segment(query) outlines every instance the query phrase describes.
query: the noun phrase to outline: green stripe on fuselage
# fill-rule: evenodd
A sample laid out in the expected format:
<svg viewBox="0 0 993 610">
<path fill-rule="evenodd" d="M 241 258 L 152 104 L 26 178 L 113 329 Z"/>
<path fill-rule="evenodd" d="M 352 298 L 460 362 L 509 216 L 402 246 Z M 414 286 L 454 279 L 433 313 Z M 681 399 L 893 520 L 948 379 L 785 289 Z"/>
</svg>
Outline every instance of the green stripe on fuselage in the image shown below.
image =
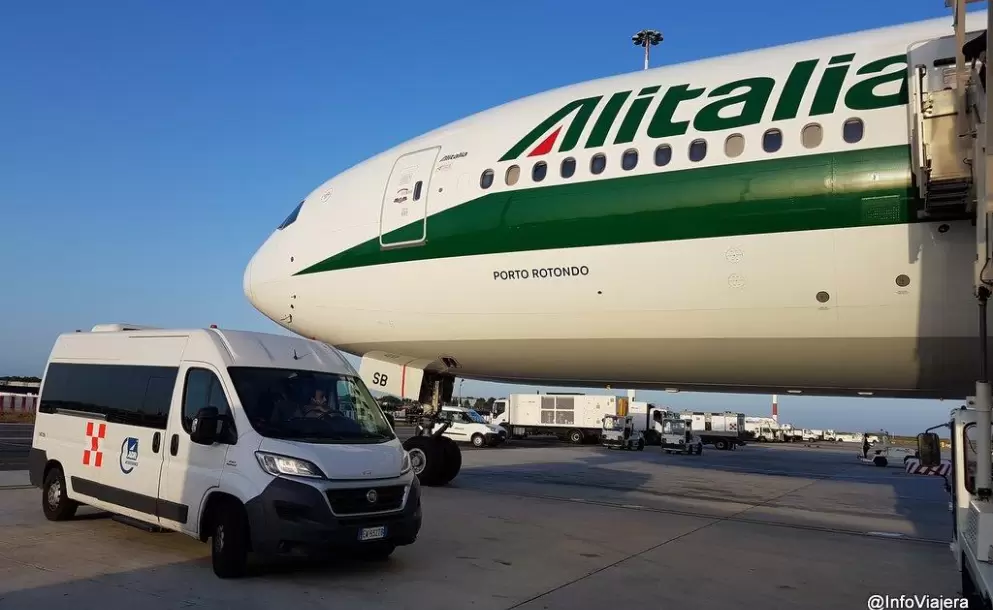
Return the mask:
<svg viewBox="0 0 993 610">
<path fill-rule="evenodd" d="M 920 203 L 913 188 L 908 146 L 881 148 L 729 164 L 706 168 L 655 172 L 641 175 L 512 190 L 488 194 L 427 218 L 427 240 L 423 245 L 383 250 L 377 237 L 300 271 L 297 275 L 392 263 L 463 256 L 562 248 L 624 244 L 728 236 L 882 225 L 915 222 Z M 420 222 L 390 232 L 384 240 L 388 243 L 420 238 Z"/>
</svg>

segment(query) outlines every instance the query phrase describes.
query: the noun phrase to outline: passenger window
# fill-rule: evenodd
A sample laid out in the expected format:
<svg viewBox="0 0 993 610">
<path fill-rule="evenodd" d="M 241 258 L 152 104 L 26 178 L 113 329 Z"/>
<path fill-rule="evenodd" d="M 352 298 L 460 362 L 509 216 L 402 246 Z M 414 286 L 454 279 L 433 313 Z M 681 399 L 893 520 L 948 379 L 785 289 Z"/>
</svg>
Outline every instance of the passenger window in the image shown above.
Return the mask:
<svg viewBox="0 0 993 610">
<path fill-rule="evenodd" d="M 668 164 L 671 160 L 672 154 L 671 146 L 664 144 L 657 146 L 655 153 L 655 164 L 660 167 Z"/>
<path fill-rule="evenodd" d="M 781 130 L 776 129 L 771 129 L 766 131 L 763 137 L 763 148 L 765 152 L 771 153 L 776 152 L 781 148 L 783 139 Z"/>
<path fill-rule="evenodd" d="M 193 419 L 199 410 L 209 407 L 215 407 L 221 419 L 229 426 L 233 425 L 229 405 L 222 386 L 216 375 L 211 371 L 205 369 L 193 368 L 188 371 L 184 391 L 182 425 L 187 434 L 191 432 Z"/>
<path fill-rule="evenodd" d="M 505 181 L 508 186 L 513 186 L 518 182 L 520 174 L 520 166 L 514 165 L 507 169 L 505 177 Z"/>
<path fill-rule="evenodd" d="M 689 157 L 691 161 L 696 162 L 700 161 L 705 158 L 707 151 L 707 144 L 705 140 L 701 139 L 697 139 L 690 144 L 689 151 Z"/>
<path fill-rule="evenodd" d="M 622 157 L 622 168 L 626 171 L 633 169 L 637 166 L 638 160 L 638 151 L 635 149 L 630 149 L 625 151 Z"/>
<path fill-rule="evenodd" d="M 823 139 L 823 129 L 818 123 L 813 123 L 805 126 L 802 131 L 801 136 L 801 141 L 803 146 L 808 149 L 815 148 L 821 144 Z"/>
<path fill-rule="evenodd" d="M 542 161 L 537 163 L 533 166 L 532 173 L 532 179 L 536 182 L 541 182 L 545 177 L 547 173 L 547 164 Z"/>
<path fill-rule="evenodd" d="M 480 186 L 483 190 L 490 188 L 493 182 L 494 178 L 494 172 L 490 169 L 486 169 L 482 174 L 480 180 Z"/>
<path fill-rule="evenodd" d="M 598 153 L 592 157 L 590 166 L 592 174 L 599 174 L 603 172 L 606 166 L 606 158 L 604 154 Z"/>
<path fill-rule="evenodd" d="M 743 134 L 732 134 L 725 140 L 725 153 L 729 158 L 734 158 L 742 154 L 744 150 L 745 141 Z"/>
<path fill-rule="evenodd" d="M 47 369 L 44 390 L 40 398 L 39 413 L 54 413 L 61 409 L 86 413 L 105 418 L 108 423 L 117 423 L 163 430 L 167 428 L 169 408 L 178 373 L 178 367 L 53 363 Z"/>
<path fill-rule="evenodd" d="M 576 166 L 576 162 L 574 158 L 568 157 L 562 161 L 561 166 L 561 176 L 564 178 L 569 178 L 573 176 L 575 172 Z"/>
<path fill-rule="evenodd" d="M 422 181 L 417 181 L 414 186 L 413 193 L 413 200 L 416 201 L 420 199 L 422 188 Z"/>
<path fill-rule="evenodd" d="M 846 120 L 843 127 L 843 137 L 846 143 L 856 143 L 860 141 L 864 134 L 864 126 L 861 120 L 857 118 Z"/>
</svg>

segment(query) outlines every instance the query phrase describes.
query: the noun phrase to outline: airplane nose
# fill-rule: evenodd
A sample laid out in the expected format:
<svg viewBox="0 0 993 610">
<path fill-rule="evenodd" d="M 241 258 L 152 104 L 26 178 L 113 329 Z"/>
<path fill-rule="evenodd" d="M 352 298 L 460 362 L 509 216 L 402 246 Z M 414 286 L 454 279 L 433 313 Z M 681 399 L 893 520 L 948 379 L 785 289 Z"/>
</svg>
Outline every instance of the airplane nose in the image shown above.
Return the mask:
<svg viewBox="0 0 993 610">
<path fill-rule="evenodd" d="M 252 281 L 252 269 L 255 262 L 255 256 L 253 256 L 246 267 L 243 278 L 243 290 L 246 297 L 253 306 L 256 306 L 254 294 L 254 287 Z"/>
<path fill-rule="evenodd" d="M 243 277 L 243 291 L 251 306 L 265 316 L 282 325 L 291 319 L 292 308 L 289 297 L 288 280 L 288 270 L 277 265 L 278 251 L 269 240 L 254 254 L 245 269 Z"/>
</svg>

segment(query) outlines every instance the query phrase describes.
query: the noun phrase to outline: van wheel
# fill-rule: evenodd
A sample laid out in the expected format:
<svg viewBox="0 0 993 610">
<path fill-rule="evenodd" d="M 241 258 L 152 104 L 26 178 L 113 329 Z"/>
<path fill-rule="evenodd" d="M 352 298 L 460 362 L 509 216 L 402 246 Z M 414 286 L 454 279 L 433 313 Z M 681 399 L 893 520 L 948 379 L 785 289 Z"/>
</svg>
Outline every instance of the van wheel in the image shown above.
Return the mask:
<svg viewBox="0 0 993 610">
<path fill-rule="evenodd" d="M 67 497 L 67 490 L 63 472 L 60 466 L 54 466 L 49 470 L 44 479 L 42 503 L 45 517 L 52 521 L 61 521 L 70 519 L 74 516 L 79 504 Z"/>
<path fill-rule="evenodd" d="M 231 502 L 216 506 L 213 517 L 212 548 L 212 565 L 215 575 L 221 578 L 237 578 L 244 575 L 246 567 L 249 542 L 249 530 L 243 506 Z"/>
<path fill-rule="evenodd" d="M 485 445 L 485 439 L 482 434 L 477 433 L 472 436 L 471 441 L 474 447 L 480 448 Z"/>
</svg>

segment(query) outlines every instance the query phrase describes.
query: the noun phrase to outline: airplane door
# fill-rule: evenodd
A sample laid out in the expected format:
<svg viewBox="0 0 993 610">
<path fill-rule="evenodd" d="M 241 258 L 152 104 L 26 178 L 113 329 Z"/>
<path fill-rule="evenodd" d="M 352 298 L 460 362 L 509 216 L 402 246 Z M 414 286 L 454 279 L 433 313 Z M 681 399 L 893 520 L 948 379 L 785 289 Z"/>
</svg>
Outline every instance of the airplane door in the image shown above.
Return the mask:
<svg viewBox="0 0 993 610">
<path fill-rule="evenodd" d="M 423 244 L 426 240 L 427 198 L 434 166 L 440 147 L 433 147 L 404 155 L 398 158 L 389 177 L 381 211 L 380 232 L 380 243 L 383 248 L 418 245 Z"/>
</svg>

